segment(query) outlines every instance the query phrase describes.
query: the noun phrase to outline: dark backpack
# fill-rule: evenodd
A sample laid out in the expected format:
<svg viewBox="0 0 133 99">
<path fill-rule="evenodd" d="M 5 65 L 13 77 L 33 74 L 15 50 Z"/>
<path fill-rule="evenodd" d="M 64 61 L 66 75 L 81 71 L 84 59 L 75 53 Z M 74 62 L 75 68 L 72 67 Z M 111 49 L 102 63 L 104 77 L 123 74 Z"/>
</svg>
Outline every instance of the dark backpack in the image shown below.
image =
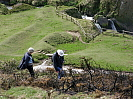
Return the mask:
<svg viewBox="0 0 133 99">
<path fill-rule="evenodd" d="M 25 64 L 25 54 L 21 61 L 18 67 L 18 69 L 23 70 L 21 69 L 26 69 L 27 67 Z"/>
</svg>

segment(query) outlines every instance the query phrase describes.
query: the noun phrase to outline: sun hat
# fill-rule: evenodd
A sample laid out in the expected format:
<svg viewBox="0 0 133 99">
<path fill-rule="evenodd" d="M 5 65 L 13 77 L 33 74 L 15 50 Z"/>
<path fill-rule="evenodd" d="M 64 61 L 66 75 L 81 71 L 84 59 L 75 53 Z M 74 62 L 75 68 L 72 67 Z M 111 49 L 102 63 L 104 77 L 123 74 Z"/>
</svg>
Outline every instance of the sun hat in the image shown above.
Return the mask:
<svg viewBox="0 0 133 99">
<path fill-rule="evenodd" d="M 64 56 L 64 54 L 63 50 L 57 50 L 58 55 L 63 56 Z"/>
<path fill-rule="evenodd" d="M 28 50 L 28 52 L 33 53 L 34 51 L 34 50 L 31 46 Z"/>
</svg>

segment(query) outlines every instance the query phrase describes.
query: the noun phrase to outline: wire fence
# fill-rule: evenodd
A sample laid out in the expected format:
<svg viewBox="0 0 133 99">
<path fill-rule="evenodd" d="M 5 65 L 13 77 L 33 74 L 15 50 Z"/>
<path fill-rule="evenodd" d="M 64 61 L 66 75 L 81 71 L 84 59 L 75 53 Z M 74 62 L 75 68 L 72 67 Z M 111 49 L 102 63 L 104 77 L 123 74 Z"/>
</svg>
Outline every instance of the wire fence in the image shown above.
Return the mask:
<svg viewBox="0 0 133 99">
<path fill-rule="evenodd" d="M 95 40 L 93 39 L 101 33 L 98 29 L 98 32 L 96 33 L 86 33 L 85 29 L 83 27 L 79 22 L 80 21 L 76 20 L 77 19 L 73 17 L 68 15 L 69 14 L 66 14 L 63 12 L 58 11 L 56 6 L 56 14 L 61 17 L 63 18 L 61 19 L 65 19 L 68 20 L 72 22 L 78 26 L 79 26 L 79 27 L 86 38 L 90 39 L 91 40 Z M 113 37 L 115 34 L 122 34 L 124 38 L 125 35 L 128 35 L 133 36 L 133 32 L 124 30 L 122 30 L 112 31 L 114 30 L 110 31 L 107 33 L 112 33 Z M 102 28 L 102 30 L 110 30 L 112 29 L 108 29 Z M 96 28 L 97 28 L 97 27 L 96 26 Z"/>
<path fill-rule="evenodd" d="M 107 29 L 103 28 L 101 29 L 106 31 L 106 30 L 110 30 L 112 31 L 107 31 L 107 34 L 108 33 L 112 33 L 112 37 L 113 36 L 117 34 L 122 34 L 123 37 L 127 35 L 131 36 L 132 38 L 133 36 L 133 32 L 124 30 L 119 30 L 115 31 L 114 29 L 114 31 L 110 29 Z"/>
<path fill-rule="evenodd" d="M 123 36 L 125 34 L 132 35 L 133 37 L 133 32 L 122 30 Z"/>
<path fill-rule="evenodd" d="M 78 26 L 79 26 L 81 30 L 84 34 L 86 36 L 87 33 L 85 31 L 81 25 L 76 19 L 71 16 L 69 16 L 69 15 L 62 12 L 60 12 L 56 10 L 56 13 L 57 15 L 62 17 L 62 19 L 64 19 L 68 20 L 72 22 Z"/>
<path fill-rule="evenodd" d="M 85 29 L 83 27 L 79 22 L 80 21 L 76 20 L 77 19 L 73 17 L 68 15 L 69 14 L 66 14 L 63 12 L 57 10 L 57 6 L 56 8 L 56 14 L 61 17 L 63 18 L 61 19 L 65 19 L 68 20 L 72 22 L 78 26 L 80 27 L 78 28 L 80 28 L 82 32 L 85 37 L 86 38 L 90 40 L 88 41 L 93 40 L 94 40 L 94 39 L 98 34 L 99 36 L 100 31 L 99 33 L 99 29 L 97 33 L 86 33 Z"/>
</svg>

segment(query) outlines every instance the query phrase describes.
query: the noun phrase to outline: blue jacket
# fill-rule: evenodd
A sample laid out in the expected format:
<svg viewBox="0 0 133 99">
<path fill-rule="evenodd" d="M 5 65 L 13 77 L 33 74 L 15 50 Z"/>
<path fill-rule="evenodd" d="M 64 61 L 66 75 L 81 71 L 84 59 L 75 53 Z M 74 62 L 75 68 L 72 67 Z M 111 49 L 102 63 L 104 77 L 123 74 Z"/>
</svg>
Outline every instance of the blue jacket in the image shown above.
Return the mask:
<svg viewBox="0 0 133 99">
<path fill-rule="evenodd" d="M 27 68 L 28 64 L 29 66 L 30 57 L 32 57 L 32 55 L 27 52 L 28 53 L 25 53 L 19 66 L 17 66 L 21 69 L 23 69 Z M 33 57 L 32 60 L 34 63 Z"/>
<path fill-rule="evenodd" d="M 64 62 L 64 56 L 59 56 L 57 52 L 55 52 L 52 57 L 52 59 L 53 65 L 56 71 L 58 71 L 58 67 L 61 68 L 62 68 L 62 66 Z"/>
</svg>

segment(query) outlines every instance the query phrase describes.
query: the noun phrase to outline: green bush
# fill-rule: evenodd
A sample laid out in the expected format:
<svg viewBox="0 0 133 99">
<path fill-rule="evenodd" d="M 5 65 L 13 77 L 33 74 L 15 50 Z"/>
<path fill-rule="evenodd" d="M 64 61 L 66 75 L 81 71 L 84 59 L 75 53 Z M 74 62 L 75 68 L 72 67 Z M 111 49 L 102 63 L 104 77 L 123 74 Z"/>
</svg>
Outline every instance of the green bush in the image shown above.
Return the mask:
<svg viewBox="0 0 133 99">
<path fill-rule="evenodd" d="M 35 53 L 34 52 L 33 57 L 36 61 L 39 60 L 45 59 L 49 57 L 44 54 L 40 53 Z"/>
<path fill-rule="evenodd" d="M 84 34 L 82 30 L 81 34 L 82 38 L 83 41 L 89 43 L 92 39 L 93 41 L 93 36 L 95 35 L 99 35 L 99 33 L 96 27 L 92 21 L 91 20 L 87 20 L 79 19 L 78 20 L 80 24 L 84 30 L 86 34 Z"/>
<path fill-rule="evenodd" d="M 5 5 L 0 3 L 0 13 L 1 15 L 5 15 L 8 14 L 9 11 Z"/>
<path fill-rule="evenodd" d="M 47 0 L 17 0 L 18 3 L 24 3 L 36 6 L 43 6 L 47 4 Z M 14 1 L 15 1 L 16 0 L 14 0 Z"/>
<path fill-rule="evenodd" d="M 10 13 L 18 12 L 23 11 L 34 9 L 37 7 L 35 7 L 27 4 L 21 3 L 16 5 L 13 7 L 14 8 L 10 10 Z"/>
<path fill-rule="evenodd" d="M 77 5 L 79 1 L 77 0 L 58 0 L 60 1 L 56 1 L 57 5 L 61 5 L 60 6 L 62 5 L 69 6 L 76 6 Z"/>
<path fill-rule="evenodd" d="M 13 60 L 0 61 L 0 71 L 4 73 L 10 74 L 14 72 L 17 68 L 18 64 L 19 64 L 16 60 L 12 59 Z"/>
<path fill-rule="evenodd" d="M 28 0 L 28 4 L 30 4 L 31 5 L 33 0 Z"/>
<path fill-rule="evenodd" d="M 13 5 L 17 3 L 17 0 L 10 0 L 10 5 Z"/>
<path fill-rule="evenodd" d="M 33 0 L 32 3 L 32 5 L 37 6 L 43 6 L 47 4 L 47 0 Z"/>
<path fill-rule="evenodd" d="M 44 39 L 44 43 L 45 42 L 53 46 L 55 46 L 59 44 L 62 44 L 72 42 L 75 40 L 73 38 L 70 34 L 66 33 L 55 33 L 47 35 Z"/>
</svg>

